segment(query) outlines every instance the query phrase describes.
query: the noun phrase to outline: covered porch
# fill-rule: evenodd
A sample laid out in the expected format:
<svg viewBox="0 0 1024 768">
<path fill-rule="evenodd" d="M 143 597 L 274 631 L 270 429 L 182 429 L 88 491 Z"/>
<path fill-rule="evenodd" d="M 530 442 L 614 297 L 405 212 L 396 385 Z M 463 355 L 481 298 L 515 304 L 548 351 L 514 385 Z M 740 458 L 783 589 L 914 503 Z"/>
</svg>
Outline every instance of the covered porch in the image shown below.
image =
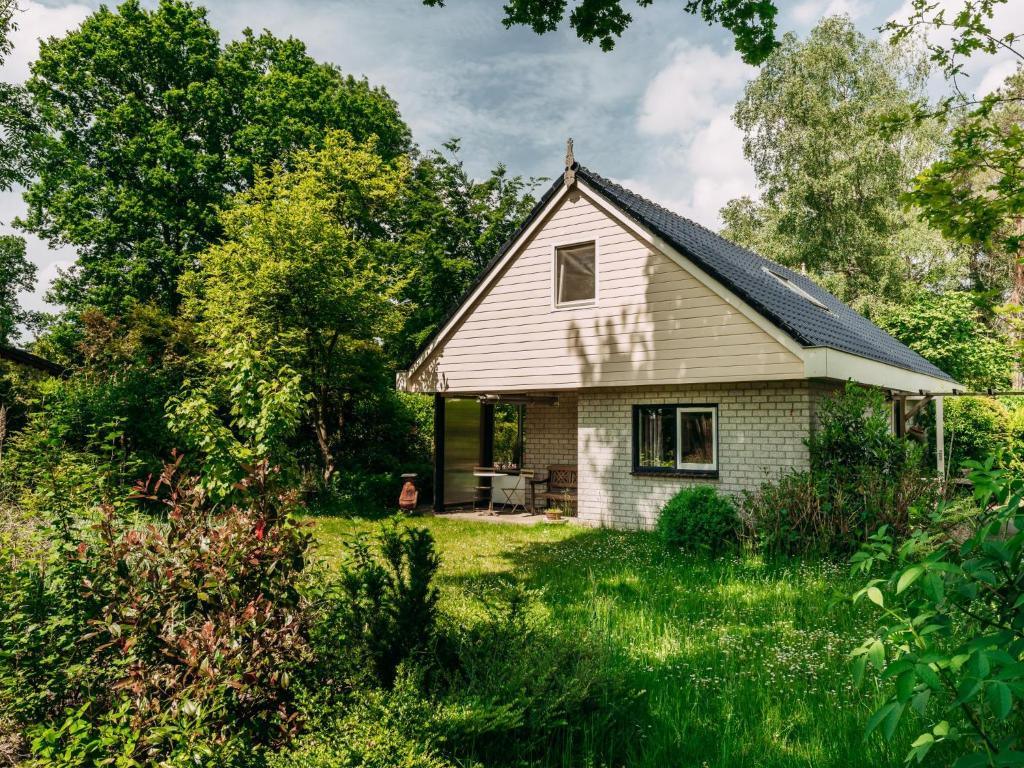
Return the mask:
<svg viewBox="0 0 1024 768">
<path fill-rule="evenodd" d="M 434 394 L 434 512 L 439 513 L 454 510 L 491 509 L 497 513 L 543 513 L 552 491 L 562 491 L 558 501 L 570 502 L 575 512 L 575 487 L 570 494 L 564 491 L 570 482 L 575 486 L 578 434 L 577 412 L 578 398 L 575 392 L 496 394 Z M 545 479 L 561 485 L 549 485 Z"/>
</svg>

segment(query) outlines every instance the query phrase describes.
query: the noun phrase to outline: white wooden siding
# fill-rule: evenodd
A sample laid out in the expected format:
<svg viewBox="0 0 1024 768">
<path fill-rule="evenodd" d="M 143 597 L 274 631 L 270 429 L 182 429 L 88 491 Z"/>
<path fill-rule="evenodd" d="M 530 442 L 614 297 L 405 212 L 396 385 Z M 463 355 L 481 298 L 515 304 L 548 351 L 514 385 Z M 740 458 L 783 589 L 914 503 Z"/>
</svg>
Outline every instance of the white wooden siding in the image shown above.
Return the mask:
<svg viewBox="0 0 1024 768">
<path fill-rule="evenodd" d="M 567 196 L 435 350 L 413 373 L 405 386 L 413 391 L 465 393 L 552 390 L 636 384 L 671 384 L 803 378 L 804 366 L 799 358 L 672 260 L 647 246 L 583 195 Z M 590 241 L 598 242 L 598 293 L 596 306 L 552 309 L 552 261 L 554 245 Z"/>
</svg>

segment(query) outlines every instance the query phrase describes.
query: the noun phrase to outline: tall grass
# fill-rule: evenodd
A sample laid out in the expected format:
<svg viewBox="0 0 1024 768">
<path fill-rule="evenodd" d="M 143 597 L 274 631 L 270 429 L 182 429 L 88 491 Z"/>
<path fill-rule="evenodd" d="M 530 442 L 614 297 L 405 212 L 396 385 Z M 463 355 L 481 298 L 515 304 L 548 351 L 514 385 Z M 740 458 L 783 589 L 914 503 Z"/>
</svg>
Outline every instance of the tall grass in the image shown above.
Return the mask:
<svg viewBox="0 0 1024 768">
<path fill-rule="evenodd" d="M 518 527 L 427 518 L 422 521 L 435 535 L 441 555 L 442 609 L 456 621 L 479 621 L 486 592 L 516 581 L 536 595 L 539 609 L 569 636 L 600 643 L 608 674 L 625 683 L 615 688 L 632 701 L 599 702 L 581 728 L 552 740 L 544 765 L 671 766 L 788 766 L 843 767 L 900 765 L 902 758 L 878 739 L 863 740 L 864 723 L 877 701 L 876 689 L 853 690 L 847 654 L 862 639 L 865 616 L 848 602 L 849 587 L 844 566 L 826 561 L 764 561 L 751 555 L 716 559 L 666 552 L 653 535 L 562 526 Z M 329 559 L 337 553 L 341 540 L 373 524 L 336 518 L 316 520 L 322 555 Z"/>
</svg>

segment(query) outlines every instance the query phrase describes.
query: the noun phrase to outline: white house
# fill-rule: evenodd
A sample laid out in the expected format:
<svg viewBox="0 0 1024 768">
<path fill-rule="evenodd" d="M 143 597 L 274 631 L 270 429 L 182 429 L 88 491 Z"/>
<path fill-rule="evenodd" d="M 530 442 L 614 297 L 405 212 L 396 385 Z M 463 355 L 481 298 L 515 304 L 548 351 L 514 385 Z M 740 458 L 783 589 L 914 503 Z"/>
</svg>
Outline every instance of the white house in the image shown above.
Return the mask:
<svg viewBox="0 0 1024 768">
<path fill-rule="evenodd" d="M 751 489 L 786 469 L 805 467 L 809 460 L 806 444 L 821 397 L 849 380 L 890 390 L 899 409 L 906 395 L 949 393 L 961 385 L 804 276 L 724 240 L 716 234 L 617 185 L 572 161 L 571 146 L 566 170 L 546 192 L 516 235 L 500 250 L 461 303 L 397 379 L 402 390 L 436 395 L 436 507 L 473 500 L 473 466 L 492 464 L 493 403 L 507 402 L 523 405 L 521 466 L 542 475 L 553 465 L 577 466 L 579 518 L 591 524 L 650 528 L 664 502 L 686 483 L 711 483 L 728 493 Z"/>
</svg>

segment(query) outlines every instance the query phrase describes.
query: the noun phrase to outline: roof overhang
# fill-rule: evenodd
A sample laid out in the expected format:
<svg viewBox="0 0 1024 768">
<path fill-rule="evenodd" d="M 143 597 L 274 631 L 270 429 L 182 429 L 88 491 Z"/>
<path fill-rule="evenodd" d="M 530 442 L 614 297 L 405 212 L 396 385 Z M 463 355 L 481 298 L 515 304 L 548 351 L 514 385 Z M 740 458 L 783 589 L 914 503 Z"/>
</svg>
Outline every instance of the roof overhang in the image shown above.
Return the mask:
<svg viewBox="0 0 1024 768">
<path fill-rule="evenodd" d="M 803 348 L 806 377 L 830 379 L 844 381 L 850 380 L 861 384 L 914 393 L 925 391 L 936 394 L 953 392 L 965 388 L 960 383 L 911 371 L 830 348 Z"/>
<path fill-rule="evenodd" d="M 27 351 L 6 345 L 0 345 L 0 359 L 7 360 L 22 365 L 36 369 L 55 376 L 63 376 L 67 371 L 61 366 Z"/>
</svg>

